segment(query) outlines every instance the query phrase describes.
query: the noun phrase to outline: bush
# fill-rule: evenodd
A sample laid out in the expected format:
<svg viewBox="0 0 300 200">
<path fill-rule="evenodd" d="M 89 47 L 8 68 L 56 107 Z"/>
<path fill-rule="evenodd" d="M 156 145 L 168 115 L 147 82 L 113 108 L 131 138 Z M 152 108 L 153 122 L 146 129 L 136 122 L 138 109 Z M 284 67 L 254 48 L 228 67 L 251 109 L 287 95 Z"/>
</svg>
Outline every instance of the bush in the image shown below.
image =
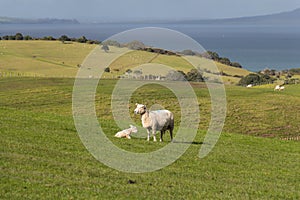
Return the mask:
<svg viewBox="0 0 300 200">
<path fill-rule="evenodd" d="M 71 41 L 71 40 L 68 36 L 64 35 L 62 35 L 59 39 L 59 41 L 65 42 L 66 41 Z"/>
<path fill-rule="evenodd" d="M 17 33 L 15 36 L 15 40 L 23 40 L 23 35 L 21 33 Z"/>
<path fill-rule="evenodd" d="M 104 70 L 104 72 L 110 73 L 108 72 L 110 72 L 110 68 L 108 67 L 107 66 Z"/>
<path fill-rule="evenodd" d="M 203 82 L 204 80 L 204 79 L 201 73 L 196 69 L 190 69 L 192 70 L 188 72 L 187 75 L 187 79 L 188 81 L 199 82 Z"/>
<path fill-rule="evenodd" d="M 133 41 L 125 45 L 130 49 L 135 50 L 137 50 L 144 49 L 145 47 L 145 45 L 141 42 L 136 40 L 134 41 Z"/>
<path fill-rule="evenodd" d="M 166 79 L 172 81 L 186 81 L 187 79 L 187 78 L 186 74 L 182 71 L 178 70 L 180 71 L 176 71 L 172 70 L 171 71 L 170 70 L 166 76 Z"/>
<path fill-rule="evenodd" d="M 270 75 L 262 74 L 252 74 L 254 73 L 250 74 L 244 77 L 239 81 L 238 85 L 243 85 L 243 86 L 251 84 L 254 85 L 269 84 L 274 82 L 274 79 L 269 76 Z"/>
<path fill-rule="evenodd" d="M 227 58 L 223 57 L 219 59 L 219 62 L 225 65 L 231 66 L 229 65 L 231 65 L 231 61 Z"/>
<path fill-rule="evenodd" d="M 191 50 L 183 50 L 181 53 L 184 55 L 189 55 L 193 56 L 197 54 Z"/>
<path fill-rule="evenodd" d="M 88 41 L 85 36 L 81 36 L 83 37 L 78 38 L 76 41 L 80 43 L 86 43 Z"/>
<path fill-rule="evenodd" d="M 105 41 L 101 44 L 104 45 L 113 46 L 117 47 L 121 47 L 121 44 L 119 42 L 112 40 L 109 40 Z"/>
<path fill-rule="evenodd" d="M 231 66 L 238 68 L 242 68 L 242 65 L 241 64 L 237 62 L 233 62 L 232 64 L 231 62 Z"/>
</svg>

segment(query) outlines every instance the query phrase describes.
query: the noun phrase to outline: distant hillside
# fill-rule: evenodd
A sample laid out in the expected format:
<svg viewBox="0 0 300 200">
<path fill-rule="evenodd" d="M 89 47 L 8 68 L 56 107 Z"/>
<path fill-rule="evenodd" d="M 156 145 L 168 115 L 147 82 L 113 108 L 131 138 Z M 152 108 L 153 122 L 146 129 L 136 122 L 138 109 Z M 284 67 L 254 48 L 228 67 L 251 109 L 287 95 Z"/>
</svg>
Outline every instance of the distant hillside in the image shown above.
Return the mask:
<svg viewBox="0 0 300 200">
<path fill-rule="evenodd" d="M 275 14 L 266 15 L 249 17 L 245 17 L 229 19 L 219 20 L 227 23 L 238 23 L 257 24 L 285 24 L 290 25 L 295 24 L 300 25 L 300 8 L 297 9 L 292 11 L 279 13 Z"/>
<path fill-rule="evenodd" d="M 38 19 L 30 19 L 18 18 L 4 17 L 0 17 L 0 24 L 79 24 L 79 22 L 75 19 L 54 19 L 50 18 Z"/>
<path fill-rule="evenodd" d="M 267 15 L 254 16 L 244 17 L 235 18 L 217 19 L 211 19 L 203 20 L 199 19 L 189 20 L 157 20 L 135 21 L 131 21 L 131 23 L 141 23 L 146 24 L 144 23 L 170 24 L 174 23 L 175 24 L 214 24 L 218 25 L 220 24 L 225 25 L 223 24 L 234 25 L 267 25 L 273 25 L 271 24 L 278 25 L 300 25 L 300 8 L 291 11 L 278 13 Z"/>
</svg>

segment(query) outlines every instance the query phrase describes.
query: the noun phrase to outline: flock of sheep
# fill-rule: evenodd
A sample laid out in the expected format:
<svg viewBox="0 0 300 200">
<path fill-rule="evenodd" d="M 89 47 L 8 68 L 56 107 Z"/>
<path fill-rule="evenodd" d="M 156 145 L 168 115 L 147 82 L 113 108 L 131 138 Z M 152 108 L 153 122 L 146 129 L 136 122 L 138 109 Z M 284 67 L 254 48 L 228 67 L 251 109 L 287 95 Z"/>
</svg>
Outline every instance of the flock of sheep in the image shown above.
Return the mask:
<svg viewBox="0 0 300 200">
<path fill-rule="evenodd" d="M 284 85 L 276 85 L 274 89 L 274 91 L 281 91 L 285 89 Z M 253 84 L 250 84 L 245 87 L 249 88 L 252 88 L 253 86 Z"/>
<path fill-rule="evenodd" d="M 168 110 L 163 110 L 149 111 L 145 105 L 137 103 L 134 112 L 136 114 L 140 114 L 141 116 L 142 123 L 143 127 L 147 129 L 147 140 L 150 141 L 150 134 L 152 133 L 154 141 L 158 141 L 156 139 L 156 132 L 160 130 L 160 142 L 162 142 L 165 131 L 169 130 L 171 139 L 171 141 L 173 140 L 174 118 L 173 113 Z M 130 125 L 130 128 L 121 131 L 115 134 L 115 137 L 121 138 L 125 138 L 130 139 L 132 133 L 136 133 L 138 129 L 134 126 Z"/>
</svg>

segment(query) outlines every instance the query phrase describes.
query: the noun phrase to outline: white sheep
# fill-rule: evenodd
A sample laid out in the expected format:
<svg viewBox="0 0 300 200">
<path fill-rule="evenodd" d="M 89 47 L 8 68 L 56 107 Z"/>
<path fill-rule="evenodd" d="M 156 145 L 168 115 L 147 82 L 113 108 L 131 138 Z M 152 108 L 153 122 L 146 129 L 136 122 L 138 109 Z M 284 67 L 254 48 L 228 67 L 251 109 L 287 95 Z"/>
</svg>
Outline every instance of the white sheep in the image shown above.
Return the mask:
<svg viewBox="0 0 300 200">
<path fill-rule="evenodd" d="M 168 110 L 164 110 L 148 111 L 145 105 L 136 103 L 136 108 L 134 111 L 135 114 L 140 114 L 141 116 L 142 123 L 143 127 L 147 129 L 148 136 L 147 137 L 147 141 L 151 140 L 150 139 L 150 133 L 152 130 L 153 140 L 156 141 L 156 132 L 159 131 L 161 132 L 160 139 L 161 143 L 163 140 L 163 135 L 167 129 L 168 131 L 169 129 L 171 140 L 172 142 L 173 138 L 174 120 L 173 113 Z"/>
<path fill-rule="evenodd" d="M 127 139 L 131 139 L 131 133 L 137 133 L 137 128 L 134 126 L 130 125 L 130 128 L 128 129 L 123 130 L 118 132 L 118 133 L 115 134 L 115 137 L 121 138 L 125 138 L 126 137 Z"/>
<path fill-rule="evenodd" d="M 275 86 L 274 91 L 279 90 L 277 91 L 281 91 L 285 89 L 285 87 L 284 86 L 276 85 L 276 88 Z"/>
<path fill-rule="evenodd" d="M 250 84 L 245 87 L 249 88 L 252 88 L 253 86 L 254 85 Z"/>
</svg>

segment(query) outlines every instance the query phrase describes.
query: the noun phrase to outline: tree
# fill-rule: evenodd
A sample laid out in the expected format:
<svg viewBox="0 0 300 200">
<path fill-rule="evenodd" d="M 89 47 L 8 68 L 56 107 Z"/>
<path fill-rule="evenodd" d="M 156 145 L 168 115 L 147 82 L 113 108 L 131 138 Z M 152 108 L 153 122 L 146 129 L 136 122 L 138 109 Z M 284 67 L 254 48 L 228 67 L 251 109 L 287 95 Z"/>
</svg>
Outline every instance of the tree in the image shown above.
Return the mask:
<svg viewBox="0 0 300 200">
<path fill-rule="evenodd" d="M 71 41 L 71 40 L 68 36 L 64 35 L 62 35 L 59 39 L 59 41 L 63 42 L 67 41 Z"/>
<path fill-rule="evenodd" d="M 1 38 L 4 40 L 9 40 L 9 36 L 7 35 L 6 35 Z"/>
<path fill-rule="evenodd" d="M 81 37 L 77 39 L 77 42 L 82 43 L 86 43 L 88 41 L 86 37 L 85 36 L 81 36 Z"/>
<path fill-rule="evenodd" d="M 145 46 L 142 42 L 135 40 L 131 42 L 126 45 L 129 49 L 135 50 L 144 49 L 145 47 Z"/>
<path fill-rule="evenodd" d="M 210 51 L 207 51 L 208 56 L 209 58 L 213 60 L 218 61 L 220 58 L 218 54 L 218 53 Z M 206 57 L 207 57 L 207 56 L 203 56 Z"/>
<path fill-rule="evenodd" d="M 100 48 L 106 52 L 110 51 L 109 50 L 109 49 L 108 45 L 105 44 Z"/>
<path fill-rule="evenodd" d="M 15 40 L 23 40 L 23 35 L 21 33 L 17 33 L 15 36 Z"/>
<path fill-rule="evenodd" d="M 184 55 L 189 55 L 194 56 L 195 55 L 195 51 L 194 53 L 193 51 L 188 49 L 189 50 L 183 50 L 181 53 Z"/>
<path fill-rule="evenodd" d="M 272 79 L 269 75 L 265 74 L 256 74 L 252 73 L 244 77 L 239 81 L 238 85 L 247 85 L 251 84 L 253 85 L 266 84 L 273 83 L 274 79 Z"/>
<path fill-rule="evenodd" d="M 199 82 L 203 82 L 204 80 L 203 76 L 202 75 L 197 69 L 191 69 L 187 74 L 187 80 L 190 81 Z"/>
<path fill-rule="evenodd" d="M 32 40 L 33 38 L 31 36 L 27 35 L 25 37 L 24 35 L 24 40 Z"/>
<path fill-rule="evenodd" d="M 113 46 L 117 47 L 121 47 L 121 44 L 119 42 L 112 40 L 109 40 L 105 41 L 101 44 L 104 45 Z"/>
<path fill-rule="evenodd" d="M 108 72 L 110 72 L 110 68 L 108 67 L 107 66 L 104 70 L 104 72 L 110 73 Z"/>
<path fill-rule="evenodd" d="M 242 68 L 242 65 L 240 63 L 236 62 L 232 62 L 231 65 L 232 66 L 238 68 Z"/>
<path fill-rule="evenodd" d="M 227 58 L 225 57 L 223 57 L 218 60 L 218 61 L 223 64 L 230 66 L 231 65 L 231 61 Z"/>
<path fill-rule="evenodd" d="M 170 70 L 166 76 L 166 79 L 172 81 L 185 81 L 187 80 L 186 75 L 183 71 L 177 71 L 171 70 L 171 72 Z"/>
</svg>

